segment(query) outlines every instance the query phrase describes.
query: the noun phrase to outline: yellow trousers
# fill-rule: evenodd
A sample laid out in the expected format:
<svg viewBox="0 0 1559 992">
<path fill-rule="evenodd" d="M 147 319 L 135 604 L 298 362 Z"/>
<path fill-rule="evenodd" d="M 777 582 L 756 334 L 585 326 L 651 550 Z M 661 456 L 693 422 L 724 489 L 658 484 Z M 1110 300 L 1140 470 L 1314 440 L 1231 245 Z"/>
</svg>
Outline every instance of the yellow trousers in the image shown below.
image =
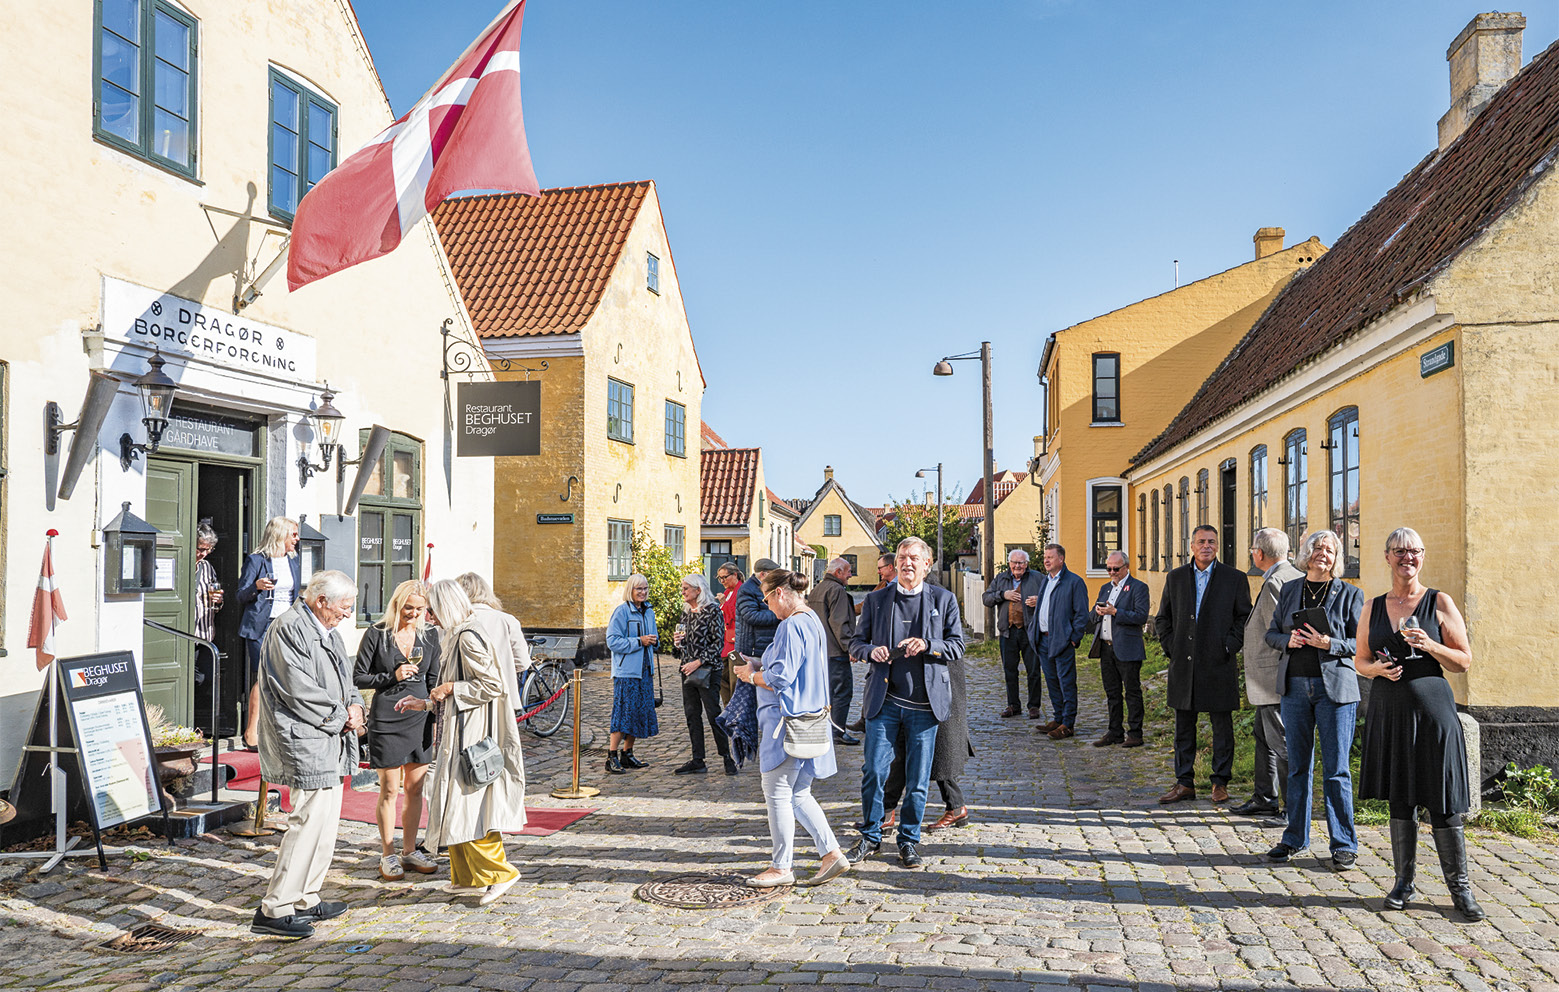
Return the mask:
<svg viewBox="0 0 1559 992">
<path fill-rule="evenodd" d="M 452 884 L 463 886 L 487 886 L 504 882 L 518 877 L 519 873 L 508 863 L 500 832 L 493 831 L 480 840 L 451 845 L 448 849 Z"/>
</svg>

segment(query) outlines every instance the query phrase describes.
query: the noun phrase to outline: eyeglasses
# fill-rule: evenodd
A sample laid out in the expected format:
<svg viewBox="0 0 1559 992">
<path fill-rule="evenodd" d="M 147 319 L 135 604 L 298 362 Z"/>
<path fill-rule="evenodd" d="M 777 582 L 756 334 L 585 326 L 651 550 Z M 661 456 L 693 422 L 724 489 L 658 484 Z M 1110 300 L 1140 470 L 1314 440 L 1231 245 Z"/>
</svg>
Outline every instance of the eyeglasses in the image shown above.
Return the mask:
<svg viewBox="0 0 1559 992">
<path fill-rule="evenodd" d="M 1409 558 L 1420 559 L 1425 555 L 1425 549 L 1421 548 L 1395 548 L 1389 550 L 1390 556 L 1398 560 L 1404 560 Z"/>
</svg>

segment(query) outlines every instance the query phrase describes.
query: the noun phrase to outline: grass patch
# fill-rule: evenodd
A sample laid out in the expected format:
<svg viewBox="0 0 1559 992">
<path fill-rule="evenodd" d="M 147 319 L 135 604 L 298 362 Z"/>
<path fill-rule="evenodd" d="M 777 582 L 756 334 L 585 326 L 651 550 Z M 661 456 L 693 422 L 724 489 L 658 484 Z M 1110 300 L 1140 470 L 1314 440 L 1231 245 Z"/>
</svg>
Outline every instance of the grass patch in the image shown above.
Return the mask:
<svg viewBox="0 0 1559 992">
<path fill-rule="evenodd" d="M 1527 839 L 1536 839 L 1547 836 L 1549 832 L 1545 825 L 1543 815 L 1536 810 L 1525 807 L 1509 807 L 1503 808 L 1485 807 L 1468 821 L 1473 826 L 1504 833 Z"/>
</svg>

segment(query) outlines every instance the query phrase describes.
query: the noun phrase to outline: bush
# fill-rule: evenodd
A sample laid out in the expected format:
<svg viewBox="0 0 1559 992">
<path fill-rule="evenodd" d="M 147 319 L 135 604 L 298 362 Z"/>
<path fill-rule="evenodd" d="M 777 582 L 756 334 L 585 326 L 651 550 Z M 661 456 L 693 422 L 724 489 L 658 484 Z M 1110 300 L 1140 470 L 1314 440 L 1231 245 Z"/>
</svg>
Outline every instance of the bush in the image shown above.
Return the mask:
<svg viewBox="0 0 1559 992">
<path fill-rule="evenodd" d="M 1514 809 L 1530 810 L 1540 815 L 1559 811 L 1559 781 L 1548 766 L 1537 765 L 1527 769 L 1519 769 L 1513 761 L 1507 765 L 1502 791 L 1507 805 Z"/>
<path fill-rule="evenodd" d="M 671 632 L 684 611 L 685 605 L 679 589 L 684 576 L 701 572 L 701 562 L 695 559 L 679 566 L 675 563 L 671 550 L 661 545 L 652 538 L 649 521 L 644 521 L 634 535 L 631 542 L 632 566 L 635 573 L 644 575 L 649 583 L 649 603 L 655 612 L 661 640 L 659 650 L 669 652 L 671 645 Z"/>
</svg>

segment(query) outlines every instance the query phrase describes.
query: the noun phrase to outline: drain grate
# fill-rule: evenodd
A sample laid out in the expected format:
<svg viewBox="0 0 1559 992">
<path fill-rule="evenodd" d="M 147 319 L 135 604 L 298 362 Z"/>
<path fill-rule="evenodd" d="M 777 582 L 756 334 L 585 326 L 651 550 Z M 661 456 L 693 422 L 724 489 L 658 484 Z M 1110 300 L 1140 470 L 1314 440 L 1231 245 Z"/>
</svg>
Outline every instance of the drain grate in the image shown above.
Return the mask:
<svg viewBox="0 0 1559 992">
<path fill-rule="evenodd" d="M 687 873 L 643 884 L 634 893 L 642 901 L 675 908 L 696 909 L 722 909 L 772 901 L 788 891 L 791 887 L 755 888 L 747 886 L 742 876 L 733 874 Z"/>
<path fill-rule="evenodd" d="M 177 929 L 154 923 L 145 923 L 104 943 L 103 946 L 113 950 L 130 953 L 158 953 L 178 944 L 186 942 L 199 935 L 202 931 Z"/>
</svg>

